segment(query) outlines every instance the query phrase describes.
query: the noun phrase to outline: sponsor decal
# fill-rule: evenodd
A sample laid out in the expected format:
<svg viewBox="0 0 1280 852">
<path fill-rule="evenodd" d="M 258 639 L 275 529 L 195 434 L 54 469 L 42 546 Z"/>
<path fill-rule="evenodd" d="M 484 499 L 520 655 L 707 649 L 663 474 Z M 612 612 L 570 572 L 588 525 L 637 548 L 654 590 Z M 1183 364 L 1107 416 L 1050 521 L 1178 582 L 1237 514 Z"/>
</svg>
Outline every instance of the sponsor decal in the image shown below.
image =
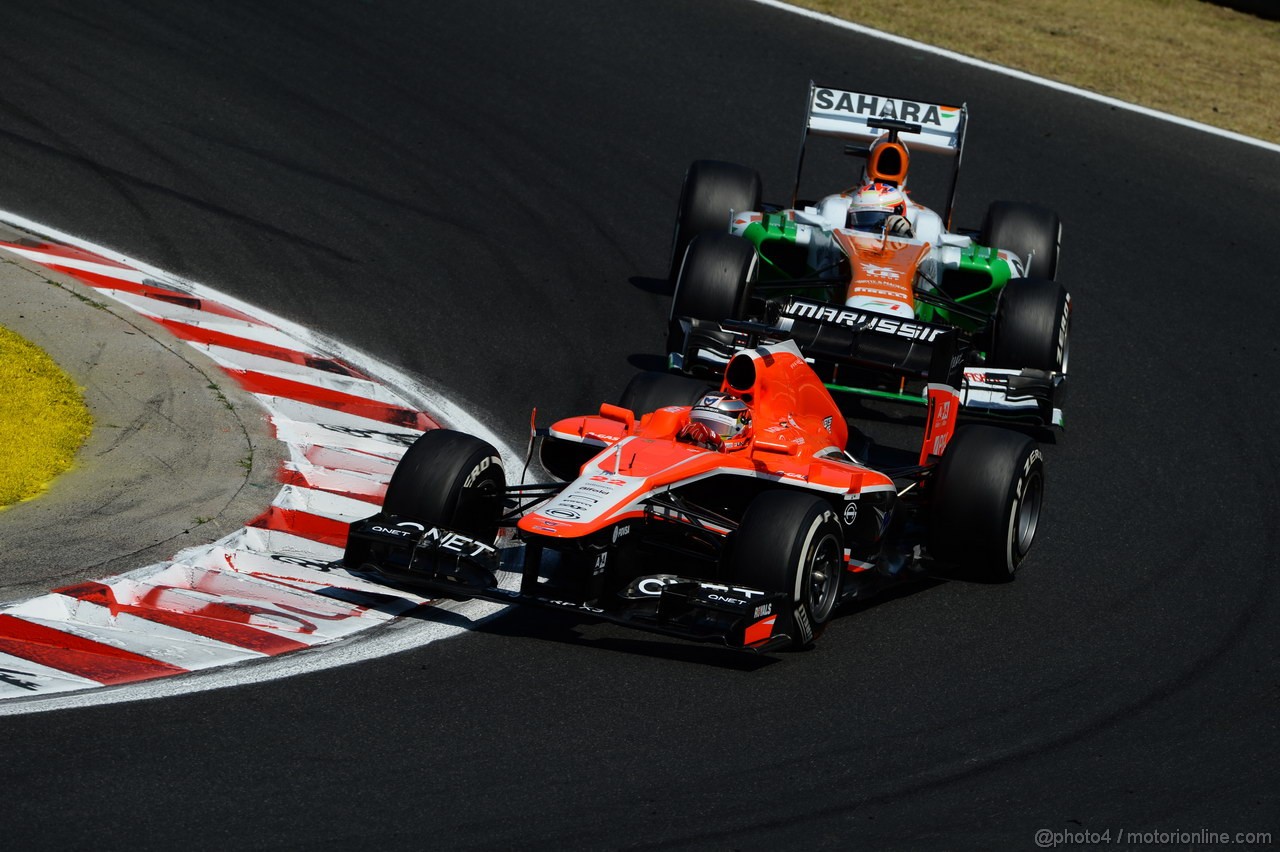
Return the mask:
<svg viewBox="0 0 1280 852">
<path fill-rule="evenodd" d="M 489 545 L 457 532 L 434 527 L 425 532 L 419 544 L 420 547 L 430 546 L 435 549 L 453 552 L 463 556 L 476 557 L 482 554 L 496 554 L 496 549 Z"/>
<path fill-rule="evenodd" d="M 900 309 L 902 306 L 900 302 L 906 295 L 905 290 L 895 291 L 876 286 L 876 281 L 855 281 L 856 293 L 860 296 L 880 296 L 897 300 L 893 303 L 877 302 L 875 304 L 891 309 Z"/>
<path fill-rule="evenodd" d="M 1059 370 L 1063 370 L 1069 329 L 1071 303 L 1068 295 L 1066 301 L 1065 307 L 1061 318 L 1058 333 L 1056 349 L 1056 365 Z"/>
<path fill-rule="evenodd" d="M 710 592 L 707 598 L 727 603 L 747 605 L 752 598 L 762 596 L 767 593 L 757 590 L 701 581 L 692 581 L 697 583 L 699 588 Z M 639 579 L 635 584 L 636 591 L 647 596 L 659 596 L 667 585 L 691 582 L 690 580 L 671 575 L 656 575 Z M 741 597 L 728 597 L 735 594 Z"/>
<path fill-rule="evenodd" d="M 813 112 L 840 113 L 861 118 L 880 118 L 893 119 L 940 128 L 955 121 L 959 114 L 958 108 L 887 97 L 821 88 L 814 91 Z"/>
<path fill-rule="evenodd" d="M 492 465 L 500 465 L 500 458 L 496 456 L 491 456 L 485 458 L 470 471 L 463 483 L 463 488 L 471 488 L 480 475 Z"/>
<path fill-rule="evenodd" d="M 803 605 L 795 606 L 795 619 L 802 644 L 806 644 L 812 641 L 813 637 L 813 630 L 806 611 Z"/>
<path fill-rule="evenodd" d="M 797 300 L 789 305 L 784 315 L 792 318 L 812 320 L 840 325 L 862 330 L 871 330 L 890 335 L 932 343 L 945 329 L 929 326 L 921 323 L 889 317 L 879 314 L 812 302 Z"/>
<path fill-rule="evenodd" d="M 964 371 L 964 380 L 972 383 L 996 386 L 1008 386 L 1008 378 L 1006 375 L 995 373 L 968 371 Z"/>
<path fill-rule="evenodd" d="M 614 475 L 597 474 L 577 481 L 572 484 L 537 514 L 547 517 L 570 521 L 578 521 L 599 517 L 607 510 L 611 502 L 610 497 L 617 497 L 617 492 L 632 484 L 627 478 Z"/>
<path fill-rule="evenodd" d="M 765 593 L 760 591 L 741 587 L 732 587 L 724 585 L 704 582 L 698 582 L 699 588 L 724 592 L 732 592 L 740 594 L 748 598 L 765 595 Z"/>
<path fill-rule="evenodd" d="M 630 524 L 619 524 L 613 528 L 612 535 L 612 540 L 615 544 L 620 539 L 630 534 L 631 530 Z"/>
<path fill-rule="evenodd" d="M 374 525 L 370 527 L 371 531 L 400 537 L 408 537 L 412 535 L 411 531 L 400 529 L 390 528 L 380 525 Z"/>
<path fill-rule="evenodd" d="M 1042 462 L 1043 457 L 1038 447 L 1028 456 L 1016 487 L 1016 496 L 1021 501 L 1026 484 L 1028 476 L 1033 466 L 1037 461 Z"/>
<path fill-rule="evenodd" d="M 858 502 L 849 501 L 845 506 L 842 515 L 845 525 L 852 525 L 856 520 L 858 512 Z"/>
<path fill-rule="evenodd" d="M 864 263 L 861 268 L 869 275 L 875 277 L 893 280 L 897 280 L 901 278 L 901 273 L 891 267 L 877 265 Z"/>
<path fill-rule="evenodd" d="M 664 576 L 660 576 L 642 578 L 636 585 L 636 590 L 645 595 L 652 596 L 659 596 L 665 586 L 673 582 L 678 582 L 677 578 Z"/>
<path fill-rule="evenodd" d="M 756 607 L 753 613 L 753 618 L 758 619 L 771 615 L 773 612 L 773 603 L 766 603 Z"/>
</svg>

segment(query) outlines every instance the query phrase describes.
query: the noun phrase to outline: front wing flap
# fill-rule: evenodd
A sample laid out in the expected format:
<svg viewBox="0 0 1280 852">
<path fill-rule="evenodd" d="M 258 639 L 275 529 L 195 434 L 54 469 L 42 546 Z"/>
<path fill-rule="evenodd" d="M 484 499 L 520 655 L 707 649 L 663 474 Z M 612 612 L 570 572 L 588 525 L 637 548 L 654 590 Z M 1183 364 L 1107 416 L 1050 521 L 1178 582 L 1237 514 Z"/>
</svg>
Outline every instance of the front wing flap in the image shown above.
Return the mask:
<svg viewBox="0 0 1280 852">
<path fill-rule="evenodd" d="M 642 630 L 698 642 L 714 642 L 740 649 L 762 652 L 790 644 L 787 594 L 669 575 L 652 575 L 634 579 L 618 596 L 607 601 L 567 601 L 548 586 L 545 593 L 536 578 L 537 565 L 524 565 L 526 577 L 519 590 L 503 587 L 498 580 L 504 560 L 498 549 L 463 533 L 439 527 L 429 527 L 405 518 L 381 513 L 351 525 L 343 566 L 446 598 L 460 600 L 479 598 L 505 604 L 520 604 L 572 612 Z"/>
</svg>

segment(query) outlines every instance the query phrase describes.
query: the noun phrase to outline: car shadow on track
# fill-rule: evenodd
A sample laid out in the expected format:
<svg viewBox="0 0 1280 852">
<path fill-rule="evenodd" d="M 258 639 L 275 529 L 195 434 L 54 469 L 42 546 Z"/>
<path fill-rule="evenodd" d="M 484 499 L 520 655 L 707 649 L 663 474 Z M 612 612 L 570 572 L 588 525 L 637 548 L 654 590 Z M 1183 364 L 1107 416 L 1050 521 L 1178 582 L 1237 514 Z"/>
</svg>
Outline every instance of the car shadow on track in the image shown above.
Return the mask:
<svg viewBox="0 0 1280 852">
<path fill-rule="evenodd" d="M 811 652 L 812 648 L 799 651 L 777 650 L 762 654 L 715 645 L 676 640 L 569 613 L 516 606 L 480 622 L 472 621 L 457 613 L 436 606 L 423 606 L 404 617 L 461 627 L 469 632 L 519 640 L 548 642 L 585 649 L 632 655 L 734 671 L 754 672 Z M 881 605 L 901 600 L 953 580 L 967 582 L 967 578 L 940 570 L 918 575 L 902 583 L 885 588 L 867 599 L 850 601 L 840 606 L 833 615 L 832 621 L 856 617 Z M 817 646 L 831 645 L 830 639 L 819 639 Z"/>
<path fill-rule="evenodd" d="M 456 614 L 434 607 L 423 607 L 408 616 L 423 620 L 464 626 L 470 632 L 523 640 L 550 642 L 590 649 L 684 662 L 731 670 L 754 671 L 780 661 L 777 657 L 732 649 L 723 646 L 671 640 L 656 634 L 634 631 L 606 622 L 550 610 L 513 606 L 506 611 L 479 623 L 469 622 Z"/>
<path fill-rule="evenodd" d="M 632 276 L 628 280 L 631 285 L 644 292 L 662 296 L 671 296 L 674 292 L 674 283 L 666 278 L 655 278 L 639 276 Z"/>
</svg>

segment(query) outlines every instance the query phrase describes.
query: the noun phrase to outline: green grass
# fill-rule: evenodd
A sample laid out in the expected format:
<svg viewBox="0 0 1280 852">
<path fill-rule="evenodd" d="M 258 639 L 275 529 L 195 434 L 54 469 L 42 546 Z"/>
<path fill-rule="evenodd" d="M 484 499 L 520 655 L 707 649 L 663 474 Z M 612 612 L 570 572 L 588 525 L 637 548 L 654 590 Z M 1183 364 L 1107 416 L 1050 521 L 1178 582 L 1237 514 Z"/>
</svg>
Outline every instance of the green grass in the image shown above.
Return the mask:
<svg viewBox="0 0 1280 852">
<path fill-rule="evenodd" d="M 1270 21 L 1200 0 L 948 0 L 944 3 L 937 0 L 791 0 L 795 4 L 874 28 L 1066 83 L 1092 91 L 1268 141 L 1280 142 L 1280 21 Z M 893 94 L 891 69 L 861 69 L 854 57 L 846 86 Z"/>
<path fill-rule="evenodd" d="M 0 326 L 0 428 L 0 508 L 39 495 L 54 478 L 70 467 L 77 451 L 91 432 L 92 418 L 85 405 L 79 388 L 43 351 L 13 332 Z"/>
</svg>

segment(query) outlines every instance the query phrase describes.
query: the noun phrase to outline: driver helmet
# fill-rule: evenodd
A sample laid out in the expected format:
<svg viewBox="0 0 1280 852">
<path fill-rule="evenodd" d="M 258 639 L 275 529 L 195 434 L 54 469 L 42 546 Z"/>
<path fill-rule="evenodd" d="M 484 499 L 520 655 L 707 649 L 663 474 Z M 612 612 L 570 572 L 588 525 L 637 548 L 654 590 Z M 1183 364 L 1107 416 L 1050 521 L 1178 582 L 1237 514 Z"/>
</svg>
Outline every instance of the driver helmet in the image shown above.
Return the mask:
<svg viewBox="0 0 1280 852">
<path fill-rule="evenodd" d="M 752 419 L 750 409 L 746 402 L 739 398 L 722 392 L 711 392 L 704 395 L 692 408 L 690 414 L 690 422 L 704 427 L 715 436 L 721 448 L 728 451 L 744 448 L 752 435 Z"/>
<path fill-rule="evenodd" d="M 900 188 L 892 184 L 880 182 L 871 182 L 859 187 L 854 193 L 849 212 L 849 226 L 855 229 L 880 233 L 885 230 L 886 223 L 891 216 L 905 217 L 907 206 L 905 194 Z"/>
</svg>

